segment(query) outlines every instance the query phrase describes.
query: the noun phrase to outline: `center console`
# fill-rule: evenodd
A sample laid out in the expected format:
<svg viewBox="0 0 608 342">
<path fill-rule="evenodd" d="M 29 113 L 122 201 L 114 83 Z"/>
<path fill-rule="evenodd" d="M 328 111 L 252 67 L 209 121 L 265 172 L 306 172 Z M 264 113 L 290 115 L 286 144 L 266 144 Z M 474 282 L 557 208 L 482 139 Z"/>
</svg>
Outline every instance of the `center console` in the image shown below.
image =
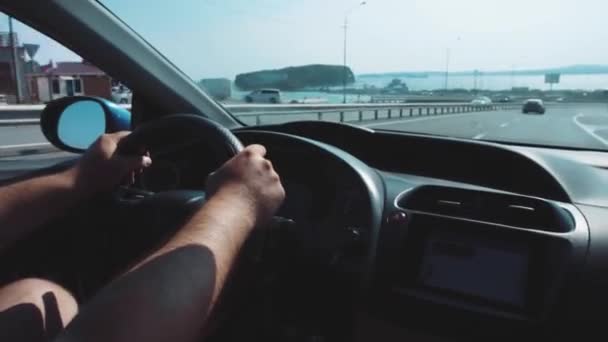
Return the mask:
<svg viewBox="0 0 608 342">
<path fill-rule="evenodd" d="M 584 260 L 584 252 L 588 236 L 585 221 L 575 208 L 565 204 L 501 193 L 434 186 L 424 186 L 405 191 L 396 198 L 380 235 L 373 294 L 369 301 L 373 312 L 403 325 L 418 328 L 431 324 L 435 331 L 449 331 L 451 336 L 457 331 L 468 337 L 490 337 L 505 336 L 540 327 L 551 319 L 550 313 L 558 312 L 558 294 L 567 288 L 570 276 Z"/>
<path fill-rule="evenodd" d="M 559 271 L 568 261 L 570 247 L 567 241 L 557 238 L 546 237 L 530 232 L 506 229 L 495 225 L 471 222 L 425 214 L 412 214 L 411 225 L 401 251 L 400 263 L 403 267 L 401 275 L 393 280 L 393 292 L 425 298 L 433 301 L 448 304 L 457 304 L 468 310 L 491 312 L 526 318 L 539 318 L 546 304 L 550 302 L 551 288 L 560 277 Z"/>
</svg>

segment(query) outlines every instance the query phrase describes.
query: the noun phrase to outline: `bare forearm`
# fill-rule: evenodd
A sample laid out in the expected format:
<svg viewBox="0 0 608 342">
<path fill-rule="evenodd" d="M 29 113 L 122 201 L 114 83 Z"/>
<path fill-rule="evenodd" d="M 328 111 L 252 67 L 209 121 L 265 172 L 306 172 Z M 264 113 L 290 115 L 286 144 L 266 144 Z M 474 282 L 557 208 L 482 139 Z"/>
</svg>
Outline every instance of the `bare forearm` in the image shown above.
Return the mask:
<svg viewBox="0 0 608 342">
<path fill-rule="evenodd" d="M 158 251 L 156 255 L 164 254 L 176 248 L 192 244 L 205 246 L 213 253 L 217 269 L 212 304 L 216 300 L 234 261 L 240 249 L 254 226 L 252 209 L 241 203 L 233 201 L 219 194 L 206 204 L 205 208 L 192 218 L 188 224 L 166 245 Z"/>
<path fill-rule="evenodd" d="M 135 340 L 158 341 L 197 341 L 202 335 L 201 327 L 211 310 L 240 247 L 253 227 L 253 222 L 246 213 L 250 211 L 217 195 L 210 199 L 205 205 L 172 240 L 126 275 L 118 279 L 96 297 L 94 301 L 85 307 L 68 328 L 64 337 L 59 341 L 131 341 Z M 110 324 L 98 324 L 105 318 L 111 318 Z"/>
<path fill-rule="evenodd" d="M 72 170 L 68 170 L 59 173 L 31 179 L 13 184 L 0 188 L 0 250 L 6 247 L 16 240 L 30 233 L 37 227 L 52 219 L 77 203 L 84 195 L 82 191 L 78 191 L 75 185 Z"/>
</svg>

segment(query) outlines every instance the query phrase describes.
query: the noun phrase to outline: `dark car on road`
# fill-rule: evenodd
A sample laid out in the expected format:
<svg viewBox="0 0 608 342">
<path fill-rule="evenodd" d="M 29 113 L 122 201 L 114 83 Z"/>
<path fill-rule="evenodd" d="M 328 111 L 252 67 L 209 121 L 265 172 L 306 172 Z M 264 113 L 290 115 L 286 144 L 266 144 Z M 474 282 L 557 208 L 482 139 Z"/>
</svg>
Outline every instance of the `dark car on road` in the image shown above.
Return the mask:
<svg viewBox="0 0 608 342">
<path fill-rule="evenodd" d="M 522 113 L 526 114 L 530 113 L 543 114 L 545 113 L 546 109 L 542 100 L 538 99 L 529 99 L 524 102 L 522 110 Z"/>
</svg>

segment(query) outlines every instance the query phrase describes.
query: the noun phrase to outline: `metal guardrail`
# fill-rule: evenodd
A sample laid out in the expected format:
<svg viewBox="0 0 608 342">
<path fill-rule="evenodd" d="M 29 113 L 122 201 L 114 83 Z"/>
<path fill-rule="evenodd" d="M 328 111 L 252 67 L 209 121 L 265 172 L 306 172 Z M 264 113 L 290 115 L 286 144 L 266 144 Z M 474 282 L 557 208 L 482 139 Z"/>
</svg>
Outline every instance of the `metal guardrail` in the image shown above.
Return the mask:
<svg viewBox="0 0 608 342">
<path fill-rule="evenodd" d="M 381 95 L 372 95 L 370 99 L 370 103 L 412 103 L 419 102 L 432 103 L 449 102 L 453 102 L 468 103 L 474 98 L 470 96 L 452 96 L 448 95 L 442 96 L 420 95 L 408 95 L 386 94 Z"/>
<path fill-rule="evenodd" d="M 518 109 L 521 105 L 496 105 L 446 104 L 391 104 L 375 105 L 368 104 L 354 106 L 348 105 L 335 107 L 288 110 L 262 111 L 236 113 L 237 118 L 242 120 L 249 124 L 254 124 L 258 125 L 268 123 L 276 123 L 290 121 L 293 119 L 304 119 L 324 121 L 351 122 L 359 122 L 389 119 L 404 119 L 412 117 L 467 113 L 511 109 Z"/>
<path fill-rule="evenodd" d="M 239 105 L 225 105 L 236 117 L 248 124 L 257 124 L 276 123 L 297 120 L 320 120 L 344 122 L 361 122 L 375 120 L 405 118 L 417 116 L 424 116 L 453 114 L 500 110 L 519 109 L 521 104 L 504 104 L 474 105 L 467 103 L 386 103 L 380 104 L 358 103 L 356 104 L 299 104 L 259 105 L 253 104 Z M 10 105 L 8 106 L 0 106 L 0 126 L 39 125 L 39 117 L 44 105 Z M 123 106 L 129 109 L 130 106 Z"/>
</svg>

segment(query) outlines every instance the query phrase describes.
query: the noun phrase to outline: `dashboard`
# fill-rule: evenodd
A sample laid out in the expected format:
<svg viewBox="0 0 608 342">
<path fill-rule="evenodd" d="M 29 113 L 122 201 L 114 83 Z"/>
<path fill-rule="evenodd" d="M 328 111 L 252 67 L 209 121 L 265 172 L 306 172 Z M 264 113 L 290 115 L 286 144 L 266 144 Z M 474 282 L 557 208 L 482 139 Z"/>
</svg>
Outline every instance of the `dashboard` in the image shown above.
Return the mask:
<svg viewBox="0 0 608 342">
<path fill-rule="evenodd" d="M 261 129 L 301 136 L 334 146 L 358 158 L 380 176 L 384 189 L 382 223 L 375 238 L 369 241 L 375 250 L 371 278 L 361 310 L 383 324 L 380 329 L 394 331 L 394 327 L 428 332 L 432 336 L 440 335 L 460 339 L 505 339 L 531 337 L 565 339 L 575 336 L 589 336 L 603 328 L 604 318 L 601 313 L 608 300 L 608 170 L 573 159 L 574 151 L 559 154 L 553 149 L 532 148 L 412 134 L 373 131 L 343 124 L 311 122 L 300 122 L 262 127 Z M 354 324 L 366 326 L 368 319 Z M 595 156 L 607 160 L 608 154 Z"/>
<path fill-rule="evenodd" d="M 347 125 L 321 122 L 300 122 L 238 130 L 234 133 L 244 144 L 261 143 L 267 147 L 268 155 L 286 188 L 287 198 L 279 214 L 310 228 L 314 241 L 326 241 L 325 248 L 343 248 L 341 266 L 358 275 L 359 282 L 344 286 L 359 289 L 355 298 L 360 315 L 350 323 L 363 330 L 373 322 L 380 331 L 393 331 L 393 337 L 406 338 L 412 329 L 436 336 L 470 340 L 505 339 L 532 337 L 559 339 L 591 334 L 604 328 L 603 315 L 599 314 L 608 302 L 608 170 L 572 159 L 573 152 L 560 154 L 553 150 L 411 134 L 373 131 Z M 219 165 L 217 161 L 192 164 L 190 156 L 203 148 L 195 144 L 164 160 L 169 166 L 140 180 L 139 186 L 151 191 L 167 187 L 204 189 L 199 175 L 209 173 Z"/>
</svg>

